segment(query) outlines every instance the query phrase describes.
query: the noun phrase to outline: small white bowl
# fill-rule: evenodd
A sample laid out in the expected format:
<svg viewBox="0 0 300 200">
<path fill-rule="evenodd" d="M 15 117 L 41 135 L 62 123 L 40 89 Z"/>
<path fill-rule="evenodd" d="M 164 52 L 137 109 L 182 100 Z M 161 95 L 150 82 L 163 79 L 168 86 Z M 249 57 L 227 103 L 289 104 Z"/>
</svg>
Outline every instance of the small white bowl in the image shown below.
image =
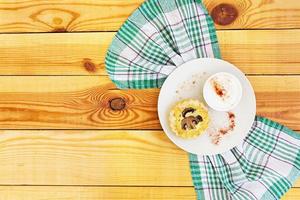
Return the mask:
<svg viewBox="0 0 300 200">
<path fill-rule="evenodd" d="M 203 89 L 203 96 L 208 106 L 215 110 L 220 111 L 229 111 L 233 109 L 238 105 L 241 100 L 243 91 L 242 92 L 242 87 L 240 82 L 237 77 L 229 73 L 225 72 L 221 72 L 213 75 L 208 78 L 205 83 Z M 219 95 L 216 93 L 220 91 Z"/>
</svg>

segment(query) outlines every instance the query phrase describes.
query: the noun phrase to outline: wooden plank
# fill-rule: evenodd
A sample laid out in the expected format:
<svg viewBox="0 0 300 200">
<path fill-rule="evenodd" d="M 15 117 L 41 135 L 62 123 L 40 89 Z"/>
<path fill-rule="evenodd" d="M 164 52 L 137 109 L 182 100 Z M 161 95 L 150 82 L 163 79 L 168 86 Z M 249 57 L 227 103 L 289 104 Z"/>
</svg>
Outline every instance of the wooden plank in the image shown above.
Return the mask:
<svg viewBox="0 0 300 200">
<path fill-rule="evenodd" d="M 28 76 L 22 77 L 17 76 L 13 77 L 9 76 L 0 77 L 0 84 L 4 84 L 0 89 L 0 128 L 7 129 L 15 129 L 22 128 L 38 129 L 42 128 L 51 129 L 130 129 L 155 129 L 160 128 L 158 120 L 156 106 L 157 102 L 158 90 L 136 91 L 125 91 L 113 90 L 116 88 L 107 77 L 65 76 L 66 77 L 58 76 L 32 77 Z M 112 110 L 110 106 L 110 101 L 116 98 L 121 98 L 125 100 L 126 104 L 126 109 L 119 111 Z"/>
<path fill-rule="evenodd" d="M 192 182 L 189 167 L 188 154 L 181 150 L 171 143 L 162 131 L 123 131 L 118 131 L 1 131 L 0 144 L 0 184 L 19 185 L 19 184 L 34 185 L 116 185 L 171 186 L 192 186 Z"/>
<path fill-rule="evenodd" d="M 1 197 L 5 199 L 24 200 L 43 200 L 41 199 L 54 200 L 60 199 L 69 200 L 79 200 L 83 199 L 96 200 L 102 199 L 119 200 L 138 200 L 143 199 L 168 200 L 188 200 L 192 200 L 196 199 L 196 195 L 194 189 L 191 187 L 62 187 L 48 186 L 44 187 L 36 186 L 0 186 L 0 193 Z M 289 190 L 282 200 L 295 200 L 300 198 L 300 189 L 294 188 Z"/>
<path fill-rule="evenodd" d="M 157 114 L 157 101 L 159 89 L 145 90 L 117 90 L 107 76 L 28 76 L 2 76 L 0 79 L 0 129 L 111 129 L 161 129 Z M 257 96 L 257 111 L 259 115 L 269 117 L 290 127 L 296 130 L 300 130 L 300 76 L 250 76 L 249 78 L 255 89 Z M 113 110 L 110 103 L 114 99 L 120 99 L 125 101 L 125 108 L 119 111 Z"/>
<path fill-rule="evenodd" d="M 112 1 L 100 0 L 88 0 L 90 1 L 78 0 L 75 2 L 68 0 L 60 0 L 52 1 L 48 0 L 40 1 L 25 1 L 17 0 L 12 2 L 9 0 L 0 0 L 0 32 L 57 32 L 92 31 L 116 31 L 128 17 L 144 0 L 116 0 Z M 232 24 L 225 26 L 217 26 L 218 29 L 241 29 L 245 28 L 250 29 L 281 28 L 300 28 L 300 5 L 298 0 L 287 0 L 283 1 L 279 0 L 270 1 L 252 0 L 204 0 L 204 2 L 210 12 L 217 6 L 223 3 L 227 3 L 236 8 L 238 15 L 237 19 Z"/>
<path fill-rule="evenodd" d="M 192 200 L 196 199 L 196 195 L 194 189 L 191 187 L 70 187 L 62 186 L 60 187 L 54 186 L 2 186 L 0 188 L 0 194 L 4 199 L 25 200 L 45 200 L 43 199 L 52 200 L 62 199 L 67 200 L 79 200 L 83 199 L 96 200 L 102 199 L 119 200 L 138 200 L 143 199 L 168 200 L 188 200 Z M 287 194 L 281 200 L 295 200 L 300 198 L 300 189 L 296 188 L 293 188 L 287 192 Z"/>
<path fill-rule="evenodd" d="M 26 200 L 45 200 L 43 199 L 52 200 L 62 199 L 65 200 L 80 200 L 84 199 L 93 200 L 105 199 L 114 200 L 138 200 L 142 199 L 147 200 L 189 200 L 196 200 L 196 195 L 194 189 L 191 187 L 55 187 L 51 186 L 45 187 L 30 186 L 24 187 L 9 186 L 5 187 L 0 187 L 0 194 L 3 199 Z"/>
<path fill-rule="evenodd" d="M 175 146 L 162 131 L 56 131 L 30 131 L 1 131 L 0 144 L 0 185 L 88 185 L 93 186 L 97 185 L 116 186 L 191 186 L 193 185 L 189 167 L 188 154 Z M 300 179 L 293 187 L 300 187 Z"/>
<path fill-rule="evenodd" d="M 111 1 L 103 0 L 77 0 L 76 2 L 69 0 L 61 0 L 27 1 L 17 0 L 13 2 L 9 0 L 0 0 L 0 32 L 67 32 L 82 31 L 108 31 L 117 30 L 128 17 L 144 0 L 115 0 Z"/>
<path fill-rule="evenodd" d="M 282 31 L 266 30 L 253 30 L 251 31 L 227 31 L 217 32 L 223 59 L 233 63 L 246 73 L 249 74 L 300 74 L 300 36 L 300 30 L 286 30 Z"/>
<path fill-rule="evenodd" d="M 298 188 L 293 188 L 287 192 L 281 199 L 282 200 L 296 200 L 300 199 L 300 189 Z"/>
<path fill-rule="evenodd" d="M 0 66 L 0 75 L 106 75 L 104 61 L 106 52 L 112 40 L 114 33 L 78 33 L 76 34 L 4 34 L 0 35 L 0 57 L 1 61 Z M 237 31 L 219 31 L 218 34 L 222 54 L 224 59 L 230 61 L 236 65 L 247 74 L 300 74 L 300 36 L 300 30 L 260 31 L 243 31 L 239 30 Z"/>
<path fill-rule="evenodd" d="M 76 75 L 105 74 L 104 60 L 107 49 L 113 37 L 114 33 L 79 33 L 77 34 L 14 34 L 0 35 L 0 40 L 2 44 L 0 48 L 0 57 L 1 61 L 0 66 L 0 74 L 3 75 Z"/>
<path fill-rule="evenodd" d="M 74 34 L 26 35 L 0 35 L 1 44 L 0 51 L 3 52 L 1 56 L 0 73 L 3 75 L 68 75 L 94 74 L 106 74 L 104 67 L 104 60 L 106 51 L 113 36 L 113 33 L 95 33 L 91 34 Z M 300 39 L 297 37 L 300 31 L 235 31 L 225 32 L 219 32 L 219 38 L 224 59 L 232 62 L 241 68 L 246 73 L 299 73 Z"/>
<path fill-rule="evenodd" d="M 298 188 L 300 188 L 300 179 L 299 179 L 294 183 L 293 187 Z"/>
<path fill-rule="evenodd" d="M 236 9 L 238 13 L 238 18 L 230 24 L 224 26 L 220 25 L 217 25 L 217 29 L 269 29 L 292 28 L 300 28 L 300 4 L 298 0 L 290 0 L 286 1 L 276 0 L 221 0 L 204 0 L 206 6 L 210 13 L 212 13 L 212 10 L 217 6 L 221 4 L 228 4 Z"/>
</svg>

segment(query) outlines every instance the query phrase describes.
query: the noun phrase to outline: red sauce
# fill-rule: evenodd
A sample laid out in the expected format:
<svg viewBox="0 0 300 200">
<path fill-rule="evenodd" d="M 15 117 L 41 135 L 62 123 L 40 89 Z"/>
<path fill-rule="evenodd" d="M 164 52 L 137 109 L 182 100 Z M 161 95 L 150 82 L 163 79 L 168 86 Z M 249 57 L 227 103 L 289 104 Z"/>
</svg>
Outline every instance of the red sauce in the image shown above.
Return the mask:
<svg viewBox="0 0 300 200">
<path fill-rule="evenodd" d="M 218 145 L 222 136 L 227 134 L 231 131 L 233 131 L 236 125 L 235 122 L 235 114 L 231 112 L 228 112 L 228 116 L 229 122 L 230 122 L 228 127 L 223 128 L 219 129 L 217 133 L 214 133 L 216 132 L 210 134 L 211 138 L 212 138 L 212 142 L 216 145 Z"/>
<path fill-rule="evenodd" d="M 231 119 L 235 119 L 235 114 L 231 112 L 228 112 L 229 118 Z"/>
<path fill-rule="evenodd" d="M 213 82 L 213 86 L 215 91 L 218 96 L 223 97 L 226 95 L 226 91 L 222 86 L 222 84 L 221 86 L 218 82 L 214 81 Z"/>
<path fill-rule="evenodd" d="M 223 135 L 227 134 L 229 132 L 229 128 L 223 128 L 218 131 Z"/>
<path fill-rule="evenodd" d="M 235 114 L 231 112 L 228 112 L 228 115 L 230 123 L 229 127 L 223 128 L 218 131 L 223 135 L 227 134 L 229 131 L 233 131 L 236 125 L 235 122 Z"/>
</svg>

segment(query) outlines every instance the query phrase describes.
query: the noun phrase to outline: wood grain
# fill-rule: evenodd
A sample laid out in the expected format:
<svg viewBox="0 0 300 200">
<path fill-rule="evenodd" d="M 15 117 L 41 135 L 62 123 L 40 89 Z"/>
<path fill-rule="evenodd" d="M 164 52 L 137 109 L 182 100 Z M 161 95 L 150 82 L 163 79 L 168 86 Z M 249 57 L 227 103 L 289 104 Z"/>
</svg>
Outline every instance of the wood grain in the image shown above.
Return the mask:
<svg viewBox="0 0 300 200">
<path fill-rule="evenodd" d="M 300 30 L 285 30 L 281 31 L 267 30 L 258 30 L 246 31 L 240 30 L 242 31 L 225 31 L 217 32 L 223 59 L 227 60 L 239 67 L 244 73 L 251 74 L 300 74 L 300 36 Z"/>
<path fill-rule="evenodd" d="M 38 0 L 29 1 L 17 0 L 13 2 L 9 0 L 0 0 L 0 32 L 58 32 L 91 31 L 110 31 L 117 30 L 121 25 L 135 9 L 139 7 L 143 0 L 115 0 L 111 1 L 103 0 L 88 0 L 90 1 L 80 0 L 75 1 L 67 0 L 50 0 L 36 1 Z"/>
<path fill-rule="evenodd" d="M 121 130 L 113 131 L 32 131 L 0 131 L 1 136 L 0 141 L 0 185 L 72 185 L 93 186 L 97 185 L 114 186 L 192 186 L 192 182 L 189 167 L 188 154 L 175 146 L 162 131 L 125 131 Z M 293 187 L 300 187 L 300 179 Z"/>
<path fill-rule="evenodd" d="M 300 198 L 300 189 L 298 188 L 293 188 L 289 190 L 281 199 L 282 200 L 296 200 Z"/>
<path fill-rule="evenodd" d="M 91 0 L 87 1 L 55 0 L 30 1 L 16 0 L 0 0 L 0 33 L 10 33 L 0 35 L 0 115 L 0 169 L 0 199 L 54 199 L 195 199 L 188 163 L 188 155 L 173 144 L 162 132 L 157 116 L 157 97 L 160 90 L 117 90 L 106 75 L 104 61 L 106 51 L 115 33 L 111 32 L 65 34 L 48 32 L 69 32 L 116 31 L 126 19 L 144 0 Z M 217 25 L 219 42 L 223 58 L 235 64 L 247 74 L 258 74 L 267 76 L 248 76 L 256 91 L 258 114 L 268 117 L 284 124 L 295 130 L 300 130 L 300 30 L 222 30 L 226 29 L 300 29 L 300 4 L 298 0 L 203 0 L 209 11 L 222 3 L 227 3 L 236 8 L 239 16 L 231 24 L 224 26 Z M 283 199 L 300 199 L 300 179 L 287 194 Z M 12 33 L 42 32 L 46 34 L 12 34 Z M 43 129 L 92 129 L 88 130 L 41 130 Z M 127 130 L 123 129 L 144 129 L 142 130 Z M 292 76 L 279 76 L 288 74 Z"/>
<path fill-rule="evenodd" d="M 104 62 L 106 52 L 113 37 L 114 33 L 99 33 L 57 34 L 51 33 L 53 34 L 6 34 L 0 35 L 0 40 L 2 44 L 0 48 L 0 74 L 3 75 L 77 75 L 106 74 Z"/>
<path fill-rule="evenodd" d="M 0 144 L 0 184 L 17 185 L 23 184 L 30 185 L 119 185 L 152 186 L 192 186 L 191 176 L 189 170 L 188 154 L 177 148 L 165 135 L 162 131 L 124 131 L 120 130 L 116 131 L 38 131 L 1 131 Z"/>
<path fill-rule="evenodd" d="M 95 200 L 103 199 L 118 200 L 138 200 L 142 199 L 146 200 L 150 199 L 161 200 L 192 200 L 196 199 L 196 195 L 194 189 L 191 187 L 123 187 L 65 187 L 49 186 L 45 187 L 35 186 L 0 186 L 0 193 L 1 197 L 5 199 L 24 200 L 45 200 L 43 199 L 52 200 L 62 199 L 67 200 L 80 200 L 84 199 Z M 281 200 L 295 200 L 300 198 L 300 189 L 296 188 L 292 188 Z"/>
<path fill-rule="evenodd" d="M 95 200 L 103 199 L 118 200 L 138 200 L 142 199 L 146 200 L 150 199 L 161 200 L 192 200 L 196 199 L 196 195 L 194 189 L 191 187 L 69 187 L 63 186 L 59 187 L 55 186 L 0 186 L 0 194 L 4 199 L 25 200 L 45 200 L 43 199 L 52 200 L 62 199 L 67 200 L 80 200 L 84 199 Z M 287 192 L 287 194 L 281 200 L 295 200 L 300 198 L 300 189 L 296 188 L 293 188 Z"/>
<path fill-rule="evenodd" d="M 76 2 L 69 0 L 59 0 L 27 1 L 17 0 L 12 2 L 9 0 L 0 0 L 0 32 L 64 32 L 87 31 L 116 31 L 134 10 L 139 7 L 143 0 L 115 0 L 111 1 L 101 0 L 88 0 L 90 1 L 78 0 Z M 300 4 L 298 0 L 263 0 L 204 0 L 204 2 L 210 12 L 216 6 L 222 3 L 227 3 L 237 8 L 239 15 L 237 19 L 232 24 L 225 26 L 217 26 L 218 29 L 246 29 L 285 28 L 300 28 Z"/>
<path fill-rule="evenodd" d="M 59 199 L 68 200 L 123 200 L 154 200 L 196 200 L 196 195 L 194 189 L 191 187 L 38 187 L 34 186 L 20 187 L 13 187 L 0 187 L 0 192 L 1 198 L 5 199 L 22 200 L 55 200 Z M 298 198 L 299 194 L 293 189 L 293 195 Z"/>
<path fill-rule="evenodd" d="M 210 13 L 214 8 L 222 3 L 225 3 L 234 6 L 238 11 L 238 18 L 232 23 L 228 25 L 224 26 L 216 25 L 217 29 L 270 29 L 293 28 L 300 28 L 300 2 L 297 0 L 290 0 L 286 1 L 278 0 L 204 0 L 206 6 Z"/>
<path fill-rule="evenodd" d="M 0 34 L 0 61 L 0 75 L 102 75 L 106 74 L 104 62 L 106 52 L 112 40 L 114 33 L 81 33 L 71 34 Z M 230 61 L 237 66 L 247 74 L 300 74 L 300 30 L 284 30 L 276 31 L 272 30 L 266 31 L 259 30 L 245 31 L 238 30 L 236 31 L 218 31 L 218 36 L 223 59 Z"/>
<path fill-rule="evenodd" d="M 14 129 L 23 128 L 38 129 L 42 128 L 51 129 L 146 129 L 156 129 L 160 127 L 158 120 L 156 106 L 158 90 L 149 90 L 123 91 L 115 90 L 115 87 L 107 77 L 99 77 L 93 76 L 89 77 L 81 76 L 63 76 L 13 77 L 9 76 L 0 78 L 0 85 L 3 83 L 0 89 L 0 128 L 7 129 L 9 128 Z M 110 108 L 110 101 L 115 98 L 121 98 L 125 100 L 125 109 L 120 111 L 116 111 Z"/>
<path fill-rule="evenodd" d="M 0 79 L 0 129 L 106 129 L 160 129 L 157 113 L 157 101 L 159 90 L 155 89 L 151 90 L 117 90 L 107 76 L 39 76 L 2 76 Z M 250 76 L 249 78 L 255 89 L 257 96 L 257 110 L 259 115 L 269 117 L 288 126 L 293 129 L 300 130 L 300 76 Z M 110 107 L 110 101 L 116 98 L 122 98 L 125 102 L 125 108 L 122 110 L 115 110 Z"/>
</svg>

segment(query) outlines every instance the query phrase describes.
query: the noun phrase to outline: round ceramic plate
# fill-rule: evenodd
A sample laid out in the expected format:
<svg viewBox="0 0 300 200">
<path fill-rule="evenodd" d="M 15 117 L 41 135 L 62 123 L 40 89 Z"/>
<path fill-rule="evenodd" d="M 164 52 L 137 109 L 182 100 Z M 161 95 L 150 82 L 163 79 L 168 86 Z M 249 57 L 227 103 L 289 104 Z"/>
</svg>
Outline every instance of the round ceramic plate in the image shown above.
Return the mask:
<svg viewBox="0 0 300 200">
<path fill-rule="evenodd" d="M 161 89 L 158 101 L 158 113 L 161 125 L 164 131 L 171 140 L 179 147 L 188 152 L 200 155 L 213 155 L 225 152 L 240 144 L 247 135 L 255 119 L 256 107 L 256 98 L 252 86 L 244 74 L 237 68 L 233 65 L 225 61 L 211 58 L 200 58 L 186 63 L 177 68 L 167 79 L 164 83 Z M 202 92 L 204 84 L 208 77 L 219 72 L 226 72 L 231 74 L 238 78 L 241 83 L 243 90 L 243 95 L 239 104 L 231 111 L 235 116 L 235 126 L 234 130 L 223 136 L 217 145 L 212 142 L 211 131 L 216 131 L 220 128 L 228 126 L 228 113 L 215 111 L 207 106 L 203 98 Z M 211 120 L 210 127 L 202 134 L 198 137 L 190 139 L 184 139 L 176 135 L 171 129 L 169 125 L 169 114 L 172 107 L 179 101 L 188 98 L 197 99 L 205 103 L 208 109 Z"/>
</svg>

